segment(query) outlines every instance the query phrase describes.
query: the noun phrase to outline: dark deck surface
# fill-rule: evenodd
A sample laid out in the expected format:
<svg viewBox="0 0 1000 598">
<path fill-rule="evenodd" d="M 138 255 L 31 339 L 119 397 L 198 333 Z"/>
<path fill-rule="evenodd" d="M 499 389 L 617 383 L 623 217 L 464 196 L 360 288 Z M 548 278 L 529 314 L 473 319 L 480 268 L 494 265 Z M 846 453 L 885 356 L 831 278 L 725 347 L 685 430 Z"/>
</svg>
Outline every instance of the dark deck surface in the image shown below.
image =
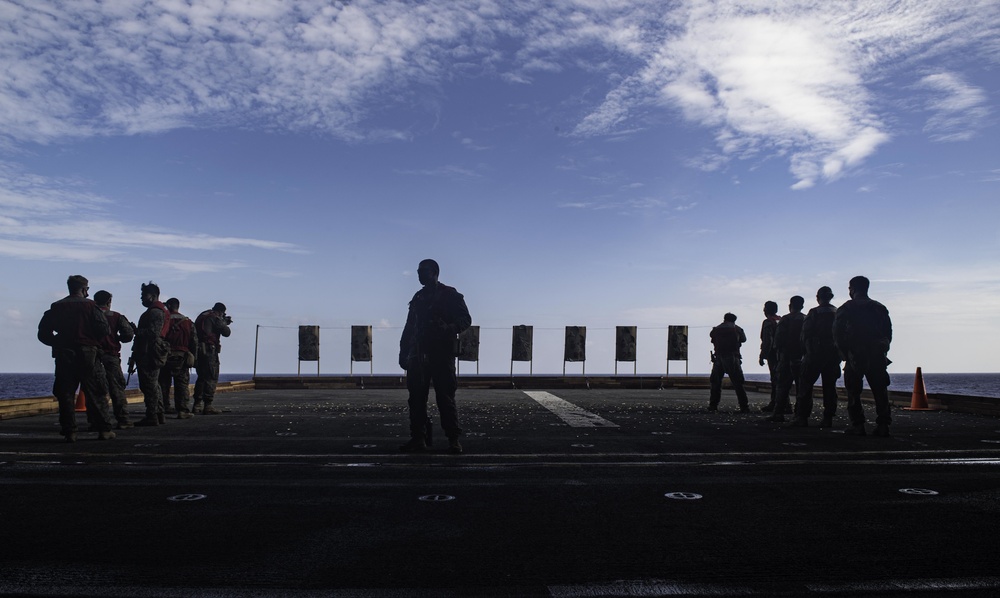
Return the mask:
<svg viewBox="0 0 1000 598">
<path fill-rule="evenodd" d="M 706 413 L 707 390 L 552 390 L 536 399 L 521 390 L 459 390 L 466 455 L 445 454 L 446 440 L 438 433 L 433 453 L 409 456 L 395 451 L 407 436 L 405 391 L 396 389 L 237 391 L 217 398 L 228 413 L 124 431 L 114 441 L 97 441 L 82 419 L 79 442 L 62 444 L 55 414 L 0 421 L 0 595 L 53 596 L 573 596 L 913 595 L 994 596 L 1000 593 L 1000 419 L 975 415 L 894 409 L 893 438 L 847 436 L 843 408 L 833 430 L 790 429 L 760 422 L 762 414 L 739 415 L 731 390 L 724 393 L 721 413 Z M 764 395 L 751 393 L 752 405 L 763 406 Z"/>
</svg>

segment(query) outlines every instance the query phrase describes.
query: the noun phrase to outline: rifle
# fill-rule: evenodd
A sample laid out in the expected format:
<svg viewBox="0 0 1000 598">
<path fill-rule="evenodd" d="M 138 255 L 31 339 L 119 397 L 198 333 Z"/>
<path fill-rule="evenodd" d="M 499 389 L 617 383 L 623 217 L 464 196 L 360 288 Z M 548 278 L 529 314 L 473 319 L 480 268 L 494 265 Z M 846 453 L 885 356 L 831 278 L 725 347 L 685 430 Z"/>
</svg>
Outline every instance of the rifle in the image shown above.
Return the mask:
<svg viewBox="0 0 1000 598">
<path fill-rule="evenodd" d="M 126 388 L 129 382 L 132 375 L 136 370 L 136 363 L 134 354 L 129 357 L 128 363 L 128 371 L 127 369 L 128 376 L 126 382 Z"/>
</svg>

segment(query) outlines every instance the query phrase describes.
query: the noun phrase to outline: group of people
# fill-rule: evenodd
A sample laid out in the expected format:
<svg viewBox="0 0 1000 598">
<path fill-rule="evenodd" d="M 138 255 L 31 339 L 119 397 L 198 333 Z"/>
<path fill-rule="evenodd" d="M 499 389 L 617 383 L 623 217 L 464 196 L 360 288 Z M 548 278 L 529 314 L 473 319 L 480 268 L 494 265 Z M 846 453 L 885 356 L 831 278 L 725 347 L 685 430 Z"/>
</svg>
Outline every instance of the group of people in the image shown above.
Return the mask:
<svg viewBox="0 0 1000 598">
<path fill-rule="evenodd" d="M 179 419 L 189 419 L 195 412 L 209 415 L 222 413 L 213 404 L 219 373 L 220 338 L 230 336 L 231 318 L 226 315 L 226 306 L 220 302 L 203 312 L 193 321 L 179 312 L 180 302 L 175 297 L 161 303 L 159 287 L 152 282 L 141 285 L 141 301 L 146 310 L 135 324 L 111 308 L 112 293 L 101 289 L 89 300 L 89 282 L 84 276 L 74 275 L 67 279 L 69 295 L 53 304 L 43 315 L 38 326 L 38 339 L 51 348 L 56 367 L 53 394 L 58 401 L 60 431 L 68 442 L 75 442 L 77 435 L 75 399 L 78 386 L 84 394 L 90 427 L 98 432 L 98 440 L 115 439 L 115 431 L 140 426 L 164 425 L 166 415 L 175 415 Z M 130 419 L 125 392 L 127 381 L 122 371 L 121 343 L 130 343 L 132 350 L 128 363 L 129 376 L 136 370 L 145 408 L 144 417 L 134 422 Z M 190 367 L 195 367 L 197 377 L 191 406 L 189 392 Z M 173 405 L 169 401 L 171 384 L 174 389 Z"/>
<path fill-rule="evenodd" d="M 771 384 L 771 400 L 762 410 L 771 414 L 764 420 L 768 422 L 785 422 L 785 414 L 791 414 L 790 427 L 807 427 L 813 408 L 813 386 L 821 379 L 823 410 L 819 428 L 832 428 L 838 400 L 836 383 L 839 378 L 842 364 L 850 425 L 847 430 L 849 434 L 866 435 L 865 417 L 861 401 L 863 383 L 866 379 L 875 401 L 876 417 L 874 436 L 888 437 L 891 420 L 888 392 L 889 379 L 887 368 L 890 362 L 887 356 L 892 338 L 891 320 L 886 307 L 868 296 L 870 282 L 865 276 L 856 276 L 849 281 L 849 299 L 838 308 L 831 304 L 834 294 L 828 286 L 821 287 L 816 294 L 817 306 L 803 314 L 805 300 L 800 296 L 791 296 L 788 314 L 778 317 L 778 305 L 772 301 L 766 302 L 760 336 L 759 365 L 768 367 Z M 734 314 L 726 313 L 722 323 L 712 329 L 710 336 L 714 349 L 710 388 L 709 410 L 716 411 L 720 402 L 723 376 L 729 375 L 741 412 L 750 413 L 748 398 L 744 386 L 740 348 L 747 339 Z M 796 387 L 794 406 L 789 402 L 792 384 Z"/>
<path fill-rule="evenodd" d="M 199 412 L 208 415 L 220 413 L 212 404 L 219 375 L 220 338 L 231 334 L 225 305 L 219 302 L 192 321 L 179 312 L 180 302 L 175 297 L 160 303 L 160 288 L 152 282 L 141 285 L 141 303 L 146 309 L 135 326 L 111 307 L 111 293 L 101 290 L 90 301 L 88 279 L 75 274 L 67 280 L 69 296 L 52 304 L 39 323 L 38 339 L 52 348 L 56 371 L 53 393 L 58 401 L 61 432 L 70 443 L 76 440 L 75 393 L 79 385 L 85 393 L 88 417 L 100 440 L 115 438 L 113 429 L 163 425 L 168 413 L 184 420 Z M 893 332 L 887 308 L 868 296 L 870 280 L 858 275 L 849 281 L 850 299 L 838 308 L 831 304 L 834 294 L 828 286 L 821 287 L 816 294 L 817 305 L 803 316 L 804 298 L 791 296 L 788 314 L 779 317 L 776 302 L 765 302 L 758 363 L 769 367 L 772 399 L 762 410 L 771 414 L 766 421 L 784 423 L 786 414 L 793 415 L 789 426 L 807 426 L 813 407 L 812 393 L 815 382 L 822 377 L 823 413 L 819 427 L 832 427 L 838 399 L 836 385 L 843 362 L 851 434 L 866 435 L 865 418 L 861 402 L 863 380 L 867 380 L 877 406 L 875 436 L 889 436 L 888 352 Z M 418 278 L 423 287 L 413 296 L 400 342 L 399 366 L 406 371 L 410 440 L 399 448 L 406 453 L 427 451 L 432 442 L 432 426 L 427 407 L 430 388 L 433 384 L 442 427 L 449 442 L 449 453 L 463 453 L 455 394 L 457 386 L 455 367 L 459 335 L 473 323 L 463 297 L 455 288 L 439 283 L 440 266 L 429 258 L 418 265 Z M 742 413 L 750 413 L 742 368 L 741 345 L 748 340 L 735 315 L 727 312 L 722 323 L 711 330 L 710 337 L 714 347 L 708 410 L 718 411 L 723 377 L 729 375 Z M 124 391 L 127 384 L 121 369 L 121 343 L 133 342 L 129 368 L 138 367 L 139 387 L 144 397 L 145 417 L 131 423 Z M 189 368 L 197 372 L 193 403 L 189 408 Z M 797 389 L 794 408 L 789 398 L 793 383 Z M 174 388 L 173 406 L 169 400 L 171 383 Z"/>
</svg>

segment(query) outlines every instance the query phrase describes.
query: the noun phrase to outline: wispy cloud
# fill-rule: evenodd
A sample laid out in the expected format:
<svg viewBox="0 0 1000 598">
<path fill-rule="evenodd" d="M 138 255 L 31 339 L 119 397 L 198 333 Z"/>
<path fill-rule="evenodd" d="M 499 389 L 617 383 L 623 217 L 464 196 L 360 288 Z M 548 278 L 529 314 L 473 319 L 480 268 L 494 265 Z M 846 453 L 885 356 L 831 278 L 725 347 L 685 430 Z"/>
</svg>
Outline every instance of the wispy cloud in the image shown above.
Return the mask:
<svg viewBox="0 0 1000 598">
<path fill-rule="evenodd" d="M 935 94 L 927 103 L 927 108 L 933 112 L 923 129 L 936 141 L 965 141 L 975 136 L 980 125 L 990 114 L 985 91 L 969 84 L 960 76 L 946 71 L 926 76 L 919 81 L 920 86 Z"/>
<path fill-rule="evenodd" d="M 93 136 L 153 133 L 184 127 L 236 126 L 257 129 L 319 132 L 345 139 L 406 140 L 415 133 L 374 124 L 380 112 L 395 109 L 422 111 L 436 119 L 438 89 L 454 78 L 492 76 L 520 87 L 533 84 L 541 76 L 571 70 L 587 71 L 593 89 L 567 91 L 580 100 L 573 135 L 623 138 L 648 127 L 643 115 L 666 108 L 713 132 L 717 148 L 691 160 L 694 167 L 717 171 L 730 158 L 778 156 L 787 161 L 797 189 L 835 179 L 865 161 L 894 136 L 875 84 L 891 76 L 930 72 L 922 61 L 958 47 L 998 61 L 1000 6 L 993 0 L 904 0 L 900 2 L 776 0 L 635 0 L 625 3 L 608 0 L 520 1 L 478 0 L 356 0 L 349 2 L 258 0 L 251 2 L 207 0 L 192 3 L 125 0 L 114 2 L 0 1 L 0 147 Z M 987 108 L 978 88 L 946 70 L 918 82 L 938 95 L 926 107 L 934 111 L 926 130 L 937 140 L 961 140 Z M 464 135 L 459 142 L 474 150 L 485 146 Z"/>
<path fill-rule="evenodd" d="M 477 172 L 467 168 L 455 165 L 447 165 L 429 169 L 415 169 L 395 170 L 399 174 L 408 175 L 457 178 L 476 178 L 482 176 Z"/>
<path fill-rule="evenodd" d="M 115 217 L 113 211 L 114 202 L 87 192 L 79 182 L 47 178 L 28 173 L 8 163 L 0 163 L 0 254 L 8 257 L 31 260 L 92 262 L 109 261 L 128 263 L 149 257 L 144 252 L 161 253 L 165 250 L 187 252 L 197 255 L 239 249 L 252 249 L 298 253 L 305 251 L 295 244 L 253 238 L 223 237 L 155 227 L 127 222 Z M 205 260 L 157 260 L 162 267 L 185 273 L 213 271 L 244 266 L 237 262 L 209 259 Z"/>
<path fill-rule="evenodd" d="M 400 1 L 308 2 L 203 0 L 195 3 L 128 0 L 114 3 L 4 2 L 0 7 L 0 63 L 6 65 L 0 84 L 0 120 L 5 137 L 43 142 L 66 137 L 158 132 L 181 127 L 213 125 L 249 125 L 262 128 L 324 131 L 347 138 L 359 137 L 355 127 L 380 97 L 396 103 L 408 101 L 405 83 L 433 83 L 457 52 L 465 51 L 464 60 L 475 60 L 473 39 L 483 30 L 481 13 L 496 12 L 491 2 L 431 2 L 416 4 Z M 399 93 L 380 95 L 387 88 L 394 88 Z"/>
</svg>

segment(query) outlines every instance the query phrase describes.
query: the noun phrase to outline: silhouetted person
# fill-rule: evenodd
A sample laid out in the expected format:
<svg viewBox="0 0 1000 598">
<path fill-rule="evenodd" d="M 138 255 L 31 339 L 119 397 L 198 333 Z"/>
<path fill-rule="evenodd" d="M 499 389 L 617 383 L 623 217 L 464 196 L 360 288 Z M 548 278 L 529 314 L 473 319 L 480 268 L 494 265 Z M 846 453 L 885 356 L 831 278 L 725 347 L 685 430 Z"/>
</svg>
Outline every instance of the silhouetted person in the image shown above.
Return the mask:
<svg viewBox="0 0 1000 598">
<path fill-rule="evenodd" d="M 178 419 L 187 419 L 191 417 L 190 408 L 190 368 L 194 366 L 198 343 L 198 337 L 191 320 L 179 312 L 179 299 L 171 298 L 164 303 L 169 312 L 169 329 L 165 338 L 170 345 L 170 352 L 165 365 L 160 369 L 159 382 L 164 403 L 164 412 L 168 414 L 176 414 Z M 170 404 L 170 395 L 171 381 L 174 388 L 174 403 Z"/>
<path fill-rule="evenodd" d="M 802 356 L 801 333 L 804 317 L 801 312 L 804 306 L 804 298 L 796 295 L 790 299 L 789 312 L 779 320 L 775 333 L 775 343 L 778 355 L 778 385 L 773 413 L 766 421 L 785 422 L 784 414 L 793 412 L 789 400 L 792 383 L 797 383 L 801 368 Z"/>
<path fill-rule="evenodd" d="M 844 369 L 844 379 L 848 400 L 848 412 L 851 422 L 848 434 L 865 435 L 865 418 L 861 401 L 863 378 L 867 380 L 875 402 L 876 410 L 876 427 L 873 435 L 888 437 L 891 418 L 887 390 L 889 383 L 887 367 L 890 362 L 887 356 L 892 338 L 892 328 L 888 310 L 881 304 L 868 297 L 870 282 L 865 276 L 856 276 L 850 280 L 849 287 L 850 300 L 846 302 L 837 310 L 834 322 L 834 340 L 842 358 L 846 363 Z"/>
<path fill-rule="evenodd" d="M 830 428 L 836 411 L 838 401 L 836 383 L 840 376 L 840 357 L 833 339 L 833 325 L 837 308 L 830 303 L 834 295 L 830 287 L 824 286 L 817 291 L 816 299 L 818 306 L 809 310 L 803 321 L 801 337 L 804 354 L 801 373 L 797 385 L 796 411 L 791 426 L 806 426 L 812 412 L 813 400 L 813 388 L 818 378 L 822 377 L 822 386 L 824 410 L 819 428 Z"/>
<path fill-rule="evenodd" d="M 133 427 L 128 412 L 128 402 L 125 394 L 126 382 L 121 366 L 121 344 L 133 341 L 135 330 L 130 321 L 123 315 L 111 309 L 112 301 L 112 293 L 101 289 L 94 296 L 95 302 L 104 314 L 109 326 L 110 332 L 101 342 L 99 346 L 102 350 L 101 360 L 105 371 L 108 389 L 116 421 L 116 429 L 127 429 Z"/>
<path fill-rule="evenodd" d="M 399 366 L 406 371 L 410 430 L 411 439 L 399 448 L 405 452 L 420 452 L 428 449 L 426 441 L 428 420 L 427 407 L 430 386 L 433 382 L 442 427 L 449 440 L 449 452 L 456 454 L 463 453 L 459 438 L 462 432 L 459 426 L 455 395 L 457 388 L 455 365 L 458 335 L 471 326 L 472 320 L 462 295 L 455 288 L 439 283 L 440 268 L 434 260 L 427 259 L 420 262 L 417 269 L 419 281 L 423 286 L 410 301 L 406 323 L 400 341 Z"/>
<path fill-rule="evenodd" d="M 712 411 L 717 411 L 721 396 L 723 376 L 728 375 L 736 393 L 740 411 L 744 413 L 750 412 L 747 394 L 744 387 L 744 376 L 741 365 L 742 361 L 740 347 L 747 339 L 744 330 L 736 325 L 737 316 L 731 313 L 725 313 L 723 323 L 713 328 L 710 333 L 710 338 L 714 347 L 713 360 L 713 365 L 710 377 L 710 401 L 708 409 Z"/>
<path fill-rule="evenodd" d="M 76 442 L 75 392 L 78 386 L 82 387 L 87 401 L 93 404 L 92 423 L 98 430 L 98 440 L 115 439 L 111 410 L 107 394 L 106 377 L 100 358 L 99 344 L 110 332 L 106 318 L 94 301 L 88 299 L 89 282 L 84 276 L 74 275 L 67 279 L 69 295 L 51 305 L 39 321 L 37 336 L 40 342 L 52 347 L 52 354 L 55 361 L 55 379 L 52 392 L 58 402 L 60 430 L 67 442 Z"/>
<path fill-rule="evenodd" d="M 226 306 L 218 301 L 211 309 L 202 312 L 195 320 L 195 328 L 199 342 L 196 360 L 196 372 L 197 376 L 193 399 L 193 412 L 208 415 L 222 414 L 221 410 L 215 408 L 213 404 L 220 373 L 221 337 L 230 337 L 232 318 L 226 315 Z"/>
<path fill-rule="evenodd" d="M 773 412 L 777 390 L 777 351 L 774 340 L 777 324 L 781 317 L 777 315 L 778 309 L 777 303 L 773 301 L 766 301 L 762 310 L 766 318 L 762 321 L 760 336 L 761 341 L 759 359 L 759 365 L 764 366 L 765 362 L 768 368 L 771 391 L 769 403 L 760 410 L 766 412 Z"/>
<path fill-rule="evenodd" d="M 162 393 L 159 381 L 160 369 L 165 365 L 169 352 L 169 345 L 165 339 L 169 326 L 169 311 L 159 299 L 160 289 L 155 283 L 141 284 L 141 301 L 146 310 L 139 318 L 136 334 L 133 345 L 133 356 L 137 367 L 139 386 L 144 398 L 145 416 L 133 425 L 145 427 L 165 424 Z"/>
</svg>

